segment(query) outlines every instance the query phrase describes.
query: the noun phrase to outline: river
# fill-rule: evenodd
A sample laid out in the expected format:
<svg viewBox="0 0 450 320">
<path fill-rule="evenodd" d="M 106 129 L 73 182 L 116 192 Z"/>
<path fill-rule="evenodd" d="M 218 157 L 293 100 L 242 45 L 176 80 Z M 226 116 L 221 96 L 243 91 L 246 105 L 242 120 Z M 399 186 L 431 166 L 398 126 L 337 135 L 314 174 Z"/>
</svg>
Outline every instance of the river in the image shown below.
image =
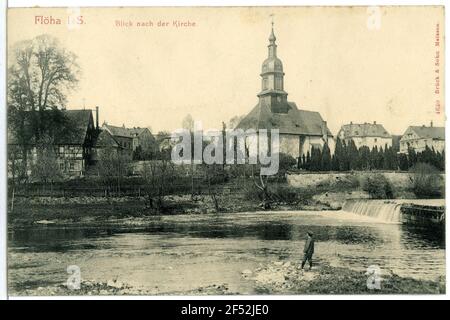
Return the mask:
<svg viewBox="0 0 450 320">
<path fill-rule="evenodd" d="M 21 290 L 64 283 L 68 276 L 66 270 L 69 265 L 76 265 L 80 267 L 82 278 L 102 282 L 115 279 L 134 287 L 160 294 L 188 291 L 203 286 L 227 284 L 231 291 L 246 294 L 254 293 L 253 282 L 242 278 L 242 270 L 251 270 L 263 264 L 278 260 L 295 262 L 300 259 L 307 231 L 311 230 L 315 234 L 316 243 L 314 259 L 317 265 L 326 264 L 358 270 L 363 270 L 372 265 L 378 265 L 382 271 L 391 271 L 401 276 L 427 280 L 433 280 L 445 274 L 445 240 L 442 234 L 430 231 L 412 229 L 400 224 L 381 222 L 375 219 L 341 211 L 290 211 L 223 214 L 162 216 L 107 223 L 98 222 L 62 225 L 50 225 L 10 230 L 8 236 L 9 251 L 8 256 L 10 291 L 20 294 Z"/>
</svg>

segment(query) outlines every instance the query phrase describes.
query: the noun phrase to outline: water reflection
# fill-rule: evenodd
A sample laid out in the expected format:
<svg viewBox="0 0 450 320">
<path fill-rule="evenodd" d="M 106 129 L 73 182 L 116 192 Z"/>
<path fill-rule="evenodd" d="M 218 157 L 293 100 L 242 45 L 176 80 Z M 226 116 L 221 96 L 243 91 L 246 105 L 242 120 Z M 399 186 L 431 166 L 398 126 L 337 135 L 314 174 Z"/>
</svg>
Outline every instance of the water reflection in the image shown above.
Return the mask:
<svg viewBox="0 0 450 320">
<path fill-rule="evenodd" d="M 385 224 L 338 212 L 274 212 L 216 215 L 156 217 L 137 222 L 130 226 L 125 225 L 69 226 L 64 227 L 46 226 L 12 230 L 8 233 L 10 285 L 30 287 L 58 281 L 65 281 L 67 265 L 74 264 L 80 265 L 86 278 L 107 280 L 114 276 L 125 282 L 143 286 L 158 286 L 168 291 L 183 288 L 195 288 L 201 284 L 220 283 L 226 282 L 239 288 L 242 284 L 241 271 L 272 260 L 285 260 L 298 261 L 301 257 L 306 231 L 312 231 L 316 239 L 316 260 L 319 264 L 324 263 L 364 270 L 370 265 L 377 264 L 400 275 L 424 279 L 433 279 L 445 273 L 445 241 L 442 233 L 409 227 L 398 224 Z M 166 270 L 169 265 L 172 269 Z"/>
</svg>

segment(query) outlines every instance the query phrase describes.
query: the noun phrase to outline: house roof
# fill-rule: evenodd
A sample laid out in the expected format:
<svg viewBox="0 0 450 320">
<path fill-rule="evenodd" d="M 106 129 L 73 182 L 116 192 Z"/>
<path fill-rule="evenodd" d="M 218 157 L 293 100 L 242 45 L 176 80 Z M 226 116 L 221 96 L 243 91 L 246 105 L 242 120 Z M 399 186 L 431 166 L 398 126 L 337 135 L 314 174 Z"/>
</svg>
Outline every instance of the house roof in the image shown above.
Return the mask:
<svg viewBox="0 0 450 320">
<path fill-rule="evenodd" d="M 344 133 L 344 138 L 363 137 L 372 137 L 391 138 L 391 136 L 385 129 L 381 124 L 371 123 L 356 124 L 350 123 L 352 124 L 347 124 L 342 126 L 340 131 Z"/>
<path fill-rule="evenodd" d="M 68 118 L 68 119 L 75 128 L 75 130 L 59 137 L 56 142 L 58 144 L 83 144 L 85 140 L 90 121 L 91 120 L 93 125 L 92 110 L 64 110 L 63 112 Z"/>
<path fill-rule="evenodd" d="M 60 145 L 63 144 L 81 145 L 85 142 L 87 131 L 91 122 L 93 126 L 92 110 L 61 110 L 57 112 L 53 110 L 48 110 L 44 111 L 44 121 L 48 121 L 48 123 L 55 123 L 52 121 L 57 121 L 62 125 L 58 132 L 54 132 L 55 139 L 54 144 Z M 18 142 L 13 130 L 8 130 L 8 143 L 13 144 L 17 144 Z M 25 121 L 29 126 L 31 122 L 32 111 L 25 112 Z M 36 143 L 33 137 L 29 142 L 31 145 Z"/>
<path fill-rule="evenodd" d="M 325 123 L 318 112 L 297 109 L 297 105 L 293 102 L 289 102 L 279 110 L 284 109 L 283 112 L 273 112 L 267 104 L 262 99 L 240 122 L 236 128 L 245 130 L 250 129 L 279 129 L 279 132 L 285 134 L 312 135 L 322 135 L 322 127 Z M 328 135 L 332 135 L 327 126 L 326 130 Z"/>
<path fill-rule="evenodd" d="M 410 126 L 409 128 L 415 132 L 420 138 L 430 138 L 440 140 L 445 140 L 445 127 L 436 127 L 416 126 Z"/>
<path fill-rule="evenodd" d="M 122 127 L 109 125 L 110 124 L 104 124 L 103 127 L 104 128 L 110 132 L 113 136 L 117 136 L 124 137 L 132 138 L 132 134 L 129 129 L 128 129 L 123 126 Z"/>
<path fill-rule="evenodd" d="M 123 126 L 121 127 L 117 126 L 113 126 L 105 123 L 104 125 L 103 123 L 103 128 L 104 128 L 110 132 L 113 136 L 117 136 L 124 137 L 132 138 L 140 135 L 146 131 L 149 131 L 150 135 L 152 135 L 151 134 L 148 128 L 135 127 L 131 128 L 127 128 Z"/>
<path fill-rule="evenodd" d="M 101 131 L 95 140 L 93 144 L 94 148 L 105 148 L 109 147 L 118 148 L 119 144 L 118 143 L 110 133 L 109 131 L 105 130 L 101 130 Z"/>
</svg>

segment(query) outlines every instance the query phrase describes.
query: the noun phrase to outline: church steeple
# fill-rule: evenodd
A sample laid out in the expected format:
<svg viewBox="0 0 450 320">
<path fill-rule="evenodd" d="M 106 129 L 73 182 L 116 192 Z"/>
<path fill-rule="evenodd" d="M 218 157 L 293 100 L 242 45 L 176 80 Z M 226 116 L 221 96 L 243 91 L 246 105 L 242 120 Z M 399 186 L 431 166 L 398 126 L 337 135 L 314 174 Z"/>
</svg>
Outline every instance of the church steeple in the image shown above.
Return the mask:
<svg viewBox="0 0 450 320">
<path fill-rule="evenodd" d="M 276 48 L 277 46 L 275 42 L 276 42 L 276 37 L 274 33 L 274 29 L 273 27 L 274 23 L 272 20 L 272 28 L 271 33 L 269 37 L 269 43 L 270 43 L 268 47 L 269 49 L 269 58 L 276 58 Z"/>
<path fill-rule="evenodd" d="M 276 38 L 274 30 L 274 24 L 272 20 L 272 26 L 269 38 L 268 53 L 268 58 L 262 63 L 262 71 L 260 75 L 262 79 L 261 91 L 258 95 L 261 101 L 271 105 L 282 105 L 287 104 L 287 92 L 284 91 L 284 78 L 283 65 L 281 61 L 277 56 L 277 51 Z"/>
</svg>

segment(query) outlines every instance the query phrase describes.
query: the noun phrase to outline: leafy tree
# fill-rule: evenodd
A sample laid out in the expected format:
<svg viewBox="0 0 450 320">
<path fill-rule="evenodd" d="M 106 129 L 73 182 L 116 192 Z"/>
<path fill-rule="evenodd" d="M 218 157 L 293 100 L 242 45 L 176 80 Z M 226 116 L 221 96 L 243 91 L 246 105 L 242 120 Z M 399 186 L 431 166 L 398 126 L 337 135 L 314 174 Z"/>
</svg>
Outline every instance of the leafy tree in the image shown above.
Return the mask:
<svg viewBox="0 0 450 320">
<path fill-rule="evenodd" d="M 408 170 L 409 166 L 409 163 L 408 158 L 406 154 L 401 153 L 398 157 L 398 161 L 400 170 L 404 171 Z"/>
<path fill-rule="evenodd" d="M 358 168 L 358 160 L 359 162 L 358 150 L 353 140 L 350 140 L 347 146 L 347 150 L 349 165 L 349 170 L 357 170 Z"/>
<path fill-rule="evenodd" d="M 309 168 L 312 171 L 319 171 L 321 170 L 321 166 L 322 154 L 320 149 L 315 147 L 314 146 L 311 150 L 311 160 Z"/>
<path fill-rule="evenodd" d="M 368 146 L 362 146 L 359 150 L 359 155 L 360 159 L 359 161 L 360 165 L 360 169 L 364 170 L 368 170 L 371 169 L 372 163 L 372 154 Z"/>
<path fill-rule="evenodd" d="M 417 155 L 415 151 L 412 147 L 409 147 L 408 150 L 408 157 L 407 155 L 408 163 L 408 167 L 413 167 L 417 162 Z"/>
<path fill-rule="evenodd" d="M 321 163 L 320 167 L 322 171 L 330 171 L 332 168 L 332 161 L 330 148 L 329 148 L 327 143 L 325 143 L 323 147 L 322 153 L 321 156 Z"/>
</svg>

